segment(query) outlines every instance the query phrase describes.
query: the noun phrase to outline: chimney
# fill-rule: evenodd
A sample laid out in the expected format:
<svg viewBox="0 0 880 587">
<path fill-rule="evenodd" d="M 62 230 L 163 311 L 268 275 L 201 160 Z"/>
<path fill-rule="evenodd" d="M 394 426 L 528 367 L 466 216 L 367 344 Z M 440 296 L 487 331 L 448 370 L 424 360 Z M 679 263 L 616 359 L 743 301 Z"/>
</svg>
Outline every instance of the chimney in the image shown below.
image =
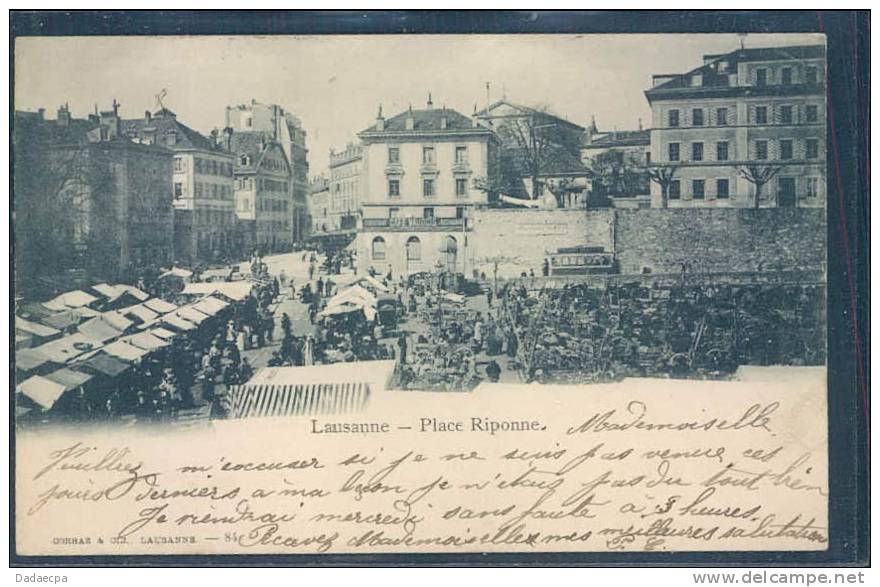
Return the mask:
<svg viewBox="0 0 880 587">
<path fill-rule="evenodd" d="M 230 126 L 226 126 L 223 131 L 224 133 L 224 146 L 227 151 L 231 151 L 231 143 L 234 130 Z"/>
<path fill-rule="evenodd" d="M 441 110 L 442 114 L 440 120 L 440 129 L 442 130 L 446 130 L 448 126 L 448 119 L 446 115 L 446 110 L 444 105 L 444 108 Z"/>
<path fill-rule="evenodd" d="M 380 132 L 384 131 L 385 127 L 385 121 L 382 110 L 382 104 L 379 105 L 378 114 L 376 120 L 376 130 Z"/>
<path fill-rule="evenodd" d="M 638 130 L 641 131 L 643 130 L 643 125 L 642 120 L 640 117 L 638 120 Z"/>
<path fill-rule="evenodd" d="M 411 104 L 409 107 L 408 114 L 405 121 L 405 126 L 406 130 L 414 130 L 414 119 Z"/>
<path fill-rule="evenodd" d="M 45 118 L 45 108 L 39 108 L 37 112 L 38 116 L 39 119 L 42 120 Z"/>
<path fill-rule="evenodd" d="M 58 125 L 65 127 L 69 126 L 71 119 L 68 104 L 66 104 L 58 108 L 57 115 Z"/>
<path fill-rule="evenodd" d="M 212 146 L 216 147 L 219 145 L 218 138 L 219 132 L 217 128 L 213 128 L 210 133 Z"/>
<path fill-rule="evenodd" d="M 428 110 L 434 109 L 433 108 L 433 104 L 431 92 L 429 92 L 426 106 Z"/>
<path fill-rule="evenodd" d="M 150 124 L 152 119 L 152 115 L 150 111 L 146 110 L 144 114 L 145 123 Z"/>
</svg>

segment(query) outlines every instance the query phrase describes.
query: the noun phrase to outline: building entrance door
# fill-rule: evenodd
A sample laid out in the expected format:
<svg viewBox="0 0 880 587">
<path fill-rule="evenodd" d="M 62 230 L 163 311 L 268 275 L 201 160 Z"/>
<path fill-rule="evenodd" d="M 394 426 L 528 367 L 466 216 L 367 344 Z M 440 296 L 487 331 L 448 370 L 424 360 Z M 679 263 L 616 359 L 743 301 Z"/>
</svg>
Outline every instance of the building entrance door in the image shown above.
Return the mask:
<svg viewBox="0 0 880 587">
<path fill-rule="evenodd" d="M 778 187 L 778 207 L 792 207 L 796 206 L 796 202 L 795 179 L 790 177 L 779 178 Z"/>
</svg>

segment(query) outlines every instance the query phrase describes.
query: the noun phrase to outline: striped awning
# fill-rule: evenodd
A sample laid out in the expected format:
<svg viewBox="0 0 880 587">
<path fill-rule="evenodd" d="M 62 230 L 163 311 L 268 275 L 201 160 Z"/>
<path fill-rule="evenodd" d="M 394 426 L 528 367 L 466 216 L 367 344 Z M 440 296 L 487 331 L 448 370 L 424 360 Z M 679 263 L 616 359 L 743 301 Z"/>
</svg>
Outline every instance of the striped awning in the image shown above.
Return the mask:
<svg viewBox="0 0 880 587">
<path fill-rule="evenodd" d="M 356 383 L 277 385 L 267 385 L 263 384 L 232 386 L 228 389 L 225 400 L 225 406 L 230 418 L 307 416 L 311 415 L 355 413 L 364 410 L 370 395 L 370 384 L 363 382 Z"/>
</svg>

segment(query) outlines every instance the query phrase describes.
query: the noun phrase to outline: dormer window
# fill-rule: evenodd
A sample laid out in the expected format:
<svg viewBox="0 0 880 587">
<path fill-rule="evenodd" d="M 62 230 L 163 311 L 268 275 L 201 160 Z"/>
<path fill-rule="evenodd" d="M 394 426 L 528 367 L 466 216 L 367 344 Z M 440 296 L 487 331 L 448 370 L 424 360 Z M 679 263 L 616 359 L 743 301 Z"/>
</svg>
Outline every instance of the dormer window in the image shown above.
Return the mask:
<svg viewBox="0 0 880 587">
<path fill-rule="evenodd" d="M 239 164 L 242 166 L 248 166 L 251 164 L 251 160 L 249 156 L 245 155 L 241 155 L 239 159 Z"/>
<path fill-rule="evenodd" d="M 690 81 L 690 85 L 693 87 L 701 87 L 703 84 L 703 78 L 702 74 L 692 75 Z"/>
<path fill-rule="evenodd" d="M 760 87 L 763 86 L 767 86 L 768 72 L 766 68 L 758 68 L 755 72 L 756 75 L 755 80 L 755 85 Z"/>
</svg>

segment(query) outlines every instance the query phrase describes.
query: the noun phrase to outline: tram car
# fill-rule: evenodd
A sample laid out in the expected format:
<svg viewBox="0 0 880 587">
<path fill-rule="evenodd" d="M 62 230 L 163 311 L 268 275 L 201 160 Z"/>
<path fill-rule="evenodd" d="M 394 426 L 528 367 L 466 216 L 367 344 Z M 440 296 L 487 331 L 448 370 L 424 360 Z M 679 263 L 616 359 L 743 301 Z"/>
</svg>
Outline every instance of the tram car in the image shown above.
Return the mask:
<svg viewBox="0 0 880 587">
<path fill-rule="evenodd" d="M 601 247 L 578 246 L 561 248 L 547 256 L 548 270 L 548 276 L 573 276 L 597 274 L 609 274 L 618 272 L 614 253 L 607 252 Z"/>
</svg>

